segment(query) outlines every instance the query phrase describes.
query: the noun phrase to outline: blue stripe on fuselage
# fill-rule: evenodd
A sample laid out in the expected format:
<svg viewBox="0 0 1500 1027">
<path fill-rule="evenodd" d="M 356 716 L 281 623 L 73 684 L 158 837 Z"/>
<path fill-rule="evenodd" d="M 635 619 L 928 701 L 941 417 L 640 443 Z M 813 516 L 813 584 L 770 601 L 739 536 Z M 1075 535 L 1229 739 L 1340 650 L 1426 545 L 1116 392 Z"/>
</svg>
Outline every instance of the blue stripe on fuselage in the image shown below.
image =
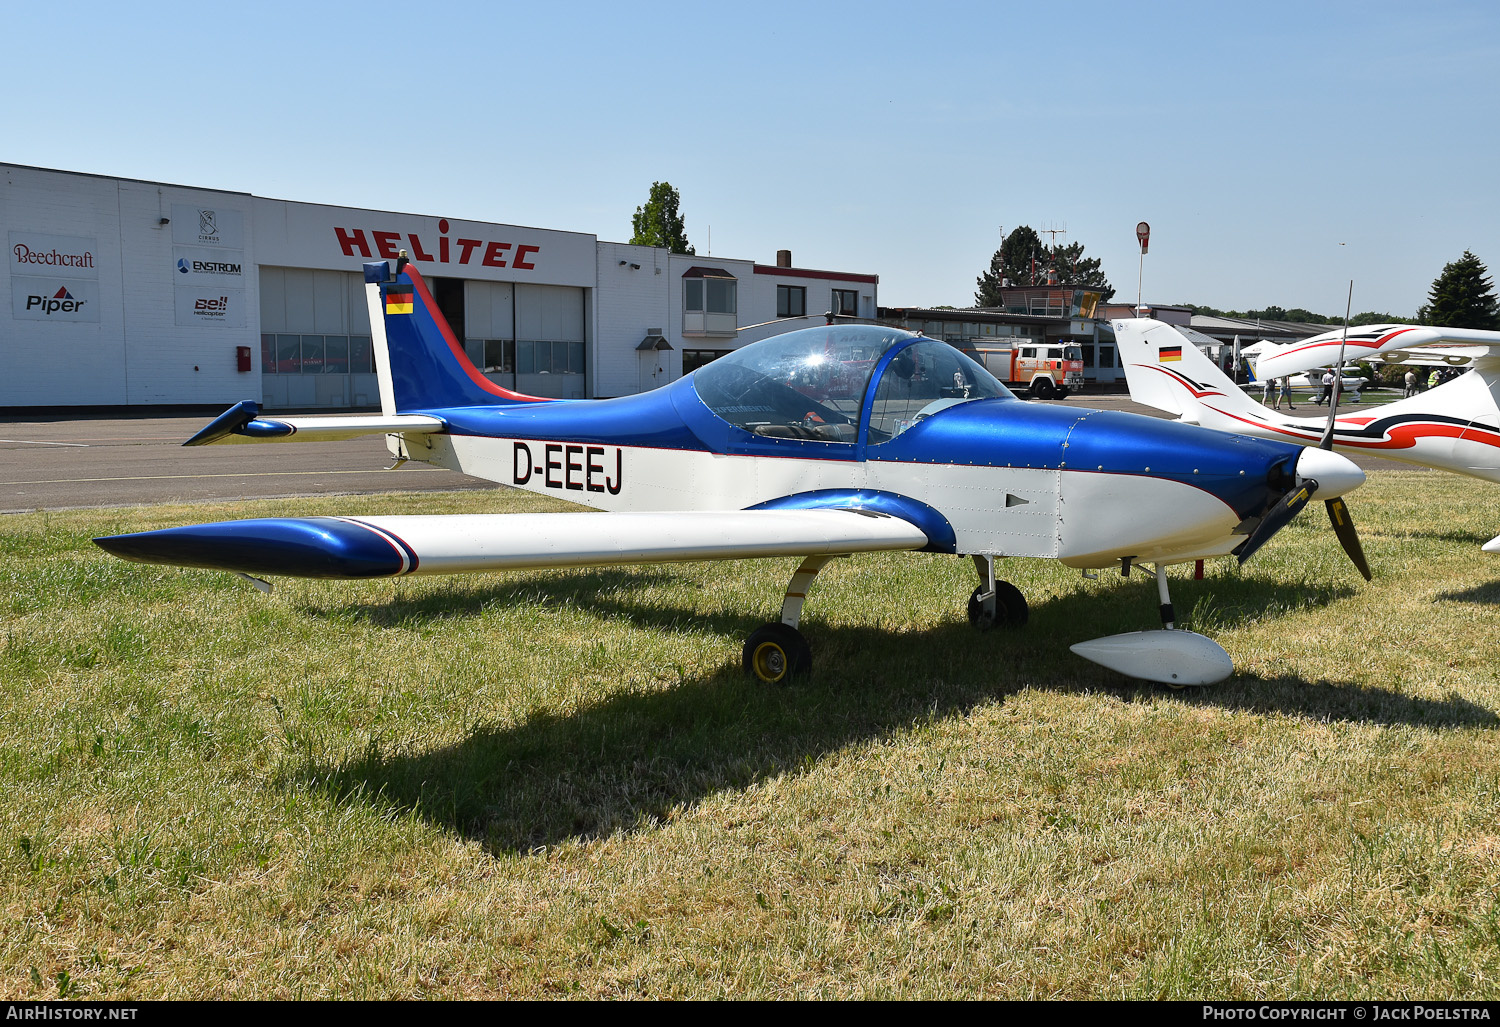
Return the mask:
<svg viewBox="0 0 1500 1027">
<path fill-rule="evenodd" d="M 1214 494 L 1244 517 L 1263 513 L 1266 479 L 1277 464 L 1294 465 L 1300 446 L 1219 432 L 1143 415 L 995 399 L 957 404 L 922 420 L 892 440 L 865 448 L 865 459 L 894 462 L 1082 470 L 1152 476 L 1178 481 Z M 700 451 L 728 454 L 854 461 L 857 447 L 849 444 L 755 436 L 713 415 L 696 395 L 690 376 L 652 392 L 616 399 L 410 411 L 443 418 L 451 434 Z"/>
<path fill-rule="evenodd" d="M 1220 432 L 1148 416 L 1119 412 L 1017 403 L 1006 400 L 982 400 L 950 407 L 921 421 L 886 443 L 866 449 L 866 459 L 900 462 L 1074 470 L 1148 476 L 1181 482 L 1216 496 L 1244 517 L 1264 512 L 1267 479 L 1279 463 L 1294 468 L 1301 446 Z"/>
</svg>

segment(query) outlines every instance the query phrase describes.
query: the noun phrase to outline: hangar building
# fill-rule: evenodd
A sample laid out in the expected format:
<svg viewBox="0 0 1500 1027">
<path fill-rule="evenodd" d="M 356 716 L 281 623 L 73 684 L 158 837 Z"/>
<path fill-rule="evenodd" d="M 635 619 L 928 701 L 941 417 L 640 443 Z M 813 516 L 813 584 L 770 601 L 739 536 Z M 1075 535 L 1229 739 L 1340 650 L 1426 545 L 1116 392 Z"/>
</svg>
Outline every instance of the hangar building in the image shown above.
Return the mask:
<svg viewBox="0 0 1500 1027">
<path fill-rule="evenodd" d="M 359 409 L 379 406 L 360 264 L 408 252 L 475 364 L 500 385 L 530 394 L 565 398 L 618 396 L 655 388 L 728 350 L 801 325 L 786 323 L 739 331 L 736 326 L 831 310 L 873 319 L 877 303 L 877 275 L 793 268 L 788 250 L 772 265 L 602 241 L 590 234 L 271 199 L 243 193 L 1 164 L 0 215 L 7 246 L 0 288 L 12 298 L 9 320 L 0 321 L 0 407 L 220 405 L 253 398 L 269 409 Z"/>
</svg>

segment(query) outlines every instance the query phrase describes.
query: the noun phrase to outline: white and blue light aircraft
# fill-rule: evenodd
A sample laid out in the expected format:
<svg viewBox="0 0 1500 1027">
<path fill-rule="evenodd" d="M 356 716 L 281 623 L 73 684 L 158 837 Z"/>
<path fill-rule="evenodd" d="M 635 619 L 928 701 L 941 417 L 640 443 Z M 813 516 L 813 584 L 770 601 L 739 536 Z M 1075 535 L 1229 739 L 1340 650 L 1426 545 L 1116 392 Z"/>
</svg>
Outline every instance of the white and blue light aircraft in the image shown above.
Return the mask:
<svg viewBox="0 0 1500 1027">
<path fill-rule="evenodd" d="M 782 681 L 809 669 L 812 654 L 797 628 L 808 589 L 824 564 L 838 556 L 886 549 L 971 556 L 981 581 L 968 602 L 975 626 L 1025 623 L 1028 605 L 1017 588 L 996 578 L 997 557 L 1048 557 L 1077 568 L 1149 566 L 1158 585 L 1163 628 L 1080 642 L 1073 651 L 1128 675 L 1178 686 L 1223 680 L 1233 667 L 1217 642 L 1174 626 L 1165 567 L 1231 552 L 1246 560 L 1312 497 L 1332 501 L 1363 483 L 1364 474 L 1343 456 L 1129 414 L 1026 404 L 952 345 L 883 326 L 837 324 L 791 332 L 743 347 L 656 391 L 611 400 L 545 401 L 507 391 L 475 369 L 439 312 L 420 274 L 404 260 L 364 264 L 382 406 L 379 416 L 262 417 L 253 401 L 236 404 L 185 444 L 323 440 L 385 433 L 396 454 L 606 511 L 605 515 L 566 513 L 280 518 L 229 521 L 100 538 L 98 545 L 128 560 L 235 571 L 268 589 L 264 575 L 349 578 L 761 557 L 800 557 L 776 620 L 751 633 L 742 651 L 745 669 L 764 681 Z"/>
</svg>

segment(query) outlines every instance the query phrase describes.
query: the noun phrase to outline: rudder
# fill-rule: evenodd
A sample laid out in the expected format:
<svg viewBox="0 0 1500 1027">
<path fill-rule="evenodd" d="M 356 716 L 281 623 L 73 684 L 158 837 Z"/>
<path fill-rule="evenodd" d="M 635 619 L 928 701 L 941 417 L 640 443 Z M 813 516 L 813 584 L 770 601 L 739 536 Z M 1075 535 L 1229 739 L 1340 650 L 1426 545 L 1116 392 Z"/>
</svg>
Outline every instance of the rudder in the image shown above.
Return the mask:
<svg viewBox="0 0 1500 1027">
<path fill-rule="evenodd" d="M 1135 401 L 1170 412 L 1191 423 L 1202 423 L 1202 400 L 1212 398 L 1217 406 L 1227 409 L 1259 407 L 1195 345 L 1192 339 L 1174 327 L 1152 319 L 1130 319 L 1113 322 L 1117 346 L 1131 396 Z"/>
<path fill-rule="evenodd" d="M 390 262 L 382 261 L 363 264 L 383 415 L 390 416 L 408 411 L 452 407 L 500 405 L 544 400 L 505 389 L 486 378 L 470 361 L 415 267 L 402 257 L 393 275 Z"/>
</svg>

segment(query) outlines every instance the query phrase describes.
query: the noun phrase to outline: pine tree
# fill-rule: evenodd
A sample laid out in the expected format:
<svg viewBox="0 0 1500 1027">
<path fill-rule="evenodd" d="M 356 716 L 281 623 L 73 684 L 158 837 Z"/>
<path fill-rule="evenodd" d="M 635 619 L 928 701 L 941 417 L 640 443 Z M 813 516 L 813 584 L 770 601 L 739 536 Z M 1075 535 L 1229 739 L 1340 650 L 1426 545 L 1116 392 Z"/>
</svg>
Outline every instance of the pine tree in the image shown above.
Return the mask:
<svg viewBox="0 0 1500 1027">
<path fill-rule="evenodd" d="M 1441 274 L 1432 283 L 1427 304 L 1417 311 L 1418 322 L 1435 326 L 1496 330 L 1500 328 L 1500 306 L 1493 291 L 1493 283 L 1484 264 L 1471 252 L 1466 250 L 1459 260 L 1445 265 Z"/>
<path fill-rule="evenodd" d="M 997 250 L 993 256 L 988 270 L 976 278 L 978 288 L 975 294 L 975 307 L 996 307 L 1001 305 L 1001 290 L 1005 276 L 1001 251 Z"/>
<path fill-rule="evenodd" d="M 637 208 L 632 220 L 634 234 L 630 241 L 632 245 L 663 247 L 673 253 L 694 255 L 695 251 L 686 238 L 684 221 L 679 212 L 680 198 L 678 191 L 667 182 L 653 182 L 647 203 Z"/>
<path fill-rule="evenodd" d="M 975 280 L 979 288 L 975 295 L 975 306 L 992 307 L 1001 305 L 1000 289 L 1005 278 L 1013 286 L 1032 285 L 1032 263 L 1035 258 L 1038 275 L 1045 274 L 1045 252 L 1037 233 L 1028 226 L 1021 226 L 1008 234 L 992 258 L 989 270 Z"/>
<path fill-rule="evenodd" d="M 1049 264 L 1057 269 L 1060 283 L 1071 286 L 1081 286 L 1101 290 L 1102 300 L 1107 302 L 1116 292 L 1102 272 L 1101 261 L 1097 258 L 1084 258 L 1083 253 L 1083 244 L 1074 242 L 1065 246 L 1049 249 L 1047 258 Z"/>
<path fill-rule="evenodd" d="M 1012 287 L 1044 283 L 1049 268 L 1056 269 L 1060 285 L 1098 289 L 1106 301 L 1112 297 L 1115 291 L 1103 274 L 1100 259 L 1083 257 L 1084 246 L 1080 243 L 1049 247 L 1044 246 L 1036 232 L 1028 226 L 1021 226 L 1007 235 L 1001 247 L 993 256 L 988 270 L 976 278 L 975 306 L 994 307 L 1002 305 L 1000 291 L 1003 280 L 1008 279 Z"/>
</svg>

